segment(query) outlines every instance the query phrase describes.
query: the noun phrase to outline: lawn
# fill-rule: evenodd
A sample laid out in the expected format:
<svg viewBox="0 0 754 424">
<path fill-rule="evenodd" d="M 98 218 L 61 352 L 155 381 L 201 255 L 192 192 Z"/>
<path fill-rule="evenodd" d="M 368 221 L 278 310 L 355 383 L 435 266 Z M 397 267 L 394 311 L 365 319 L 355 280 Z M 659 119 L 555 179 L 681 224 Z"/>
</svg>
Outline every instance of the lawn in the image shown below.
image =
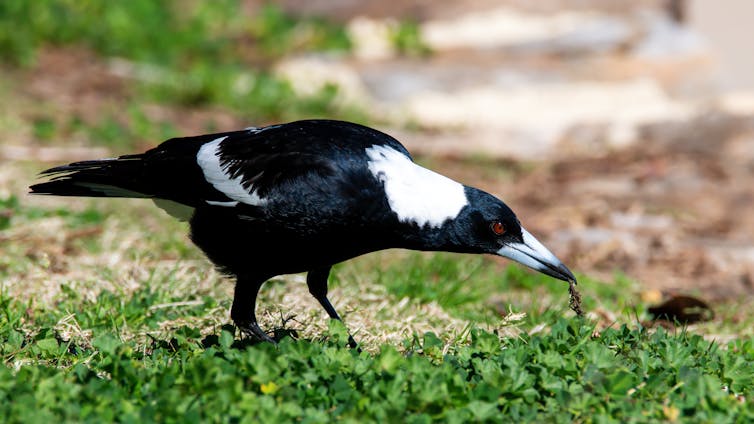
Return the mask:
<svg viewBox="0 0 754 424">
<path fill-rule="evenodd" d="M 580 320 L 568 311 L 565 284 L 472 256 L 382 252 L 339 266 L 335 274 L 333 297 L 362 346 L 362 352 L 347 347 L 345 326 L 329 323 L 298 278 L 275 280 L 263 288 L 261 303 L 263 325 L 282 337 L 278 346 L 242 341 L 227 321 L 231 286 L 187 244 L 181 226 L 142 202 L 127 201 L 115 206 L 104 204 L 98 213 L 92 203 L 79 210 L 28 207 L 6 200 L 12 219 L 4 234 L 0 330 L 3 360 L 0 408 L 5 422 L 76 421 L 253 421 L 260 420 L 321 422 L 333 419 L 385 421 L 398 416 L 412 422 L 488 420 L 555 421 L 672 421 L 689 417 L 702 422 L 749 421 L 754 415 L 750 400 L 754 381 L 754 345 L 750 339 L 717 344 L 688 329 L 645 329 L 618 300 L 627 283 L 582 280 L 586 310 L 604 308 L 619 312 L 621 322 L 606 327 L 595 320 Z"/>
<path fill-rule="evenodd" d="M 338 419 L 346 421 L 467 422 L 751 422 L 754 418 L 754 347 L 750 300 L 720 304 L 715 320 L 692 326 L 654 324 L 639 299 L 640 284 L 618 273 L 608 279 L 577 273 L 587 318 L 579 319 L 568 308 L 568 285 L 492 258 L 453 254 L 382 251 L 336 266 L 331 279 L 331 298 L 362 349 L 346 347 L 347 327 L 330 321 L 306 290 L 302 275 L 282 276 L 263 285 L 258 305 L 261 326 L 275 332 L 279 345 L 244 341 L 228 322 L 233 283 L 218 273 L 186 237 L 187 228 L 144 200 L 32 198 L 24 193 L 39 171 L 67 157 L 55 148 L 92 154 L 121 154 L 146 147 L 189 130 L 212 130 L 225 123 L 277 121 L 312 116 L 336 117 L 371 122 L 367 113 L 338 104 L 336 87 L 304 98 L 268 70 L 276 59 L 293 53 L 322 52 L 341 55 L 352 47 L 343 26 L 317 18 L 295 18 L 270 5 L 252 19 L 239 12 L 240 2 L 226 0 L 211 7 L 196 1 L 183 11 L 173 2 L 131 1 L 114 3 L 60 0 L 44 2 L 0 1 L 0 55 L 4 59 L 0 97 L 15 100 L 0 105 L 0 136 L 25 142 L 29 152 L 49 151 L 62 159 L 30 156 L 5 162 L 0 174 L 0 422 L 322 422 Z M 59 53 L 90 59 L 96 66 L 116 59 L 127 63 L 136 76 L 119 82 L 117 96 L 90 107 L 40 97 L 23 88 L 30 75 L 41 79 L 39 64 Z M 457 165 L 488 175 L 499 175 L 494 162 L 459 159 Z M 418 44 L 408 23 L 395 38 L 399 49 Z"/>
</svg>

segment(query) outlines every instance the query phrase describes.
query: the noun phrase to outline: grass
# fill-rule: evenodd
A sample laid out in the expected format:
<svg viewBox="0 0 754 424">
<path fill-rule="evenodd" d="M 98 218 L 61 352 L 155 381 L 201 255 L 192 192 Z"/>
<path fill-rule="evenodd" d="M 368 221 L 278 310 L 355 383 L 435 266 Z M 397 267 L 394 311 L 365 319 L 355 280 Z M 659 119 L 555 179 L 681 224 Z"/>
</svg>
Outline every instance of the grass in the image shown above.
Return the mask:
<svg viewBox="0 0 754 424">
<path fill-rule="evenodd" d="M 410 21 L 402 21 L 397 23 L 390 33 L 390 40 L 395 50 L 400 54 L 405 56 L 422 57 L 427 56 L 431 54 L 431 50 L 423 41 L 420 34 L 420 27 L 416 22 Z"/>
<path fill-rule="evenodd" d="M 148 63 L 178 66 L 190 66 L 197 63 L 235 64 L 254 59 L 254 55 L 266 55 L 268 59 L 299 52 L 324 51 L 349 51 L 351 45 L 343 27 L 319 18 L 293 18 L 272 4 L 265 5 L 253 17 L 244 11 L 242 2 L 238 0 L 220 0 L 212 3 L 168 1 L 156 2 L 141 0 L 106 2 L 94 0 L 49 0 L 31 3 L 19 0 L 10 0 L 2 3 L 0 10 L 0 23 L 9 30 L 3 32 L 0 44 L 3 57 L 10 62 L 27 66 L 33 64 L 39 49 L 45 45 L 83 44 L 104 56 L 122 57 Z M 255 50 L 245 53 L 246 44 L 236 42 L 245 36 Z"/>
<path fill-rule="evenodd" d="M 348 325 L 363 345 L 363 353 L 347 348 L 345 327 L 327 320 L 298 277 L 277 279 L 264 286 L 259 305 L 263 326 L 283 337 L 278 347 L 240 341 L 227 321 L 232 289 L 192 247 L 186 245 L 185 224 L 176 223 L 145 201 L 100 201 L 84 199 L 15 198 L 3 198 L 0 216 L 6 216 L 2 248 L 0 307 L 1 368 L 0 411 L 5 422 L 72 421 L 234 421 L 266 420 L 319 422 L 332 419 L 383 421 L 399 416 L 410 422 L 446 421 L 631 422 L 690 420 L 696 422 L 746 422 L 754 417 L 754 343 L 750 337 L 719 344 L 686 330 L 646 329 L 633 318 L 644 313 L 617 299 L 630 297 L 632 283 L 624 277 L 609 283 L 580 278 L 588 311 L 604 308 L 614 311 L 624 324 L 575 319 L 567 306 L 567 287 L 550 279 L 475 256 L 389 252 L 373 254 L 336 267 L 331 292 Z M 44 253 L 58 243 L 65 252 L 62 259 Z M 33 226 L 36 239 L 24 238 Z M 84 234 L 60 239 L 61 234 Z"/>
<path fill-rule="evenodd" d="M 158 2 L 143 0 L 105 2 L 97 0 L 48 0 L 37 2 L 9 0 L 0 3 L 0 60 L 17 66 L 34 67 L 40 50 L 54 46 L 77 46 L 84 47 L 104 57 L 118 59 L 134 81 L 140 99 L 189 106 L 221 105 L 256 122 L 325 115 L 364 120 L 365 115 L 352 107 L 343 108 L 336 103 L 337 87 L 329 86 L 312 95 L 302 96 L 296 93 L 288 82 L 275 76 L 269 69 L 273 61 L 285 55 L 318 52 L 348 52 L 352 45 L 343 27 L 319 18 L 293 18 L 274 5 L 263 6 L 258 13 L 249 16 L 240 0 L 224 0 L 208 3 L 171 0 Z M 34 132 L 42 138 L 50 135 L 50 122 L 43 119 L 35 121 Z"/>
<path fill-rule="evenodd" d="M 175 310 L 150 308 L 160 295 L 149 290 L 135 292 L 129 300 L 106 292 L 77 315 L 72 326 L 77 331 L 90 330 L 88 340 L 61 337 L 63 325 L 54 312 L 33 317 L 40 331 L 28 335 L 21 330 L 25 307 L 3 297 L 0 329 L 6 341 L 1 352 L 8 367 L 0 368 L 5 383 L 0 386 L 0 400 L 5 422 L 33 422 L 45 420 L 100 421 L 181 421 L 185 422 L 265 420 L 319 422 L 334 419 L 385 421 L 397 416 L 412 422 L 481 420 L 622 422 L 671 421 L 686 419 L 703 422 L 745 422 L 754 418 L 750 398 L 754 375 L 754 346 L 751 341 L 732 343 L 723 348 L 696 335 L 622 327 L 595 334 L 594 325 L 575 320 L 558 319 L 545 334 L 502 339 L 495 333 L 474 329 L 461 342 L 450 345 L 432 332 L 406 340 L 400 350 L 384 344 L 374 353 L 347 349 L 345 328 L 332 324 L 324 339 L 304 340 L 283 339 L 279 345 L 240 343 L 223 327 L 207 337 L 191 326 L 181 326 L 162 336 L 128 340 L 119 335 L 125 325 L 148 328 L 178 316 Z M 197 301 L 181 313 L 200 314 L 215 305 L 211 299 Z"/>
</svg>

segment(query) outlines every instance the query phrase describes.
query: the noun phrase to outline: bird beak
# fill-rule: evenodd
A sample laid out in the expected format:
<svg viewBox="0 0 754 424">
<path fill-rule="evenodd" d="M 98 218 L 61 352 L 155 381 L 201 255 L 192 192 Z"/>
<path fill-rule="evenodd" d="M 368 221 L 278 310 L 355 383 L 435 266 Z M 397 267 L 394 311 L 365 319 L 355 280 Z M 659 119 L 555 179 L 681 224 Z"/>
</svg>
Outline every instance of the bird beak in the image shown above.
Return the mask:
<svg viewBox="0 0 754 424">
<path fill-rule="evenodd" d="M 496 252 L 499 255 L 511 259 L 535 270 L 560 280 L 571 282 L 575 282 L 575 278 L 571 271 L 553 254 L 533 236 L 523 228 L 521 228 L 523 243 L 509 243 Z"/>
</svg>

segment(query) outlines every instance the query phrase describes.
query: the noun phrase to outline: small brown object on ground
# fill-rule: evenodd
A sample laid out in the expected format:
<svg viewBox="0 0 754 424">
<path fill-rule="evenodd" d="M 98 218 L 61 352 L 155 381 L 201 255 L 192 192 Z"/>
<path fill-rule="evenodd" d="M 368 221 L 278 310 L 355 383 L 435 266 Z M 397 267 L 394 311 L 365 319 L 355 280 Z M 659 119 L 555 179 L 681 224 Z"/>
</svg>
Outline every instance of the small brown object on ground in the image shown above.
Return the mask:
<svg viewBox="0 0 754 424">
<path fill-rule="evenodd" d="M 685 324 L 690 324 L 698 322 L 711 320 L 714 316 L 714 313 L 708 304 L 700 299 L 694 297 L 681 295 L 676 295 L 659 305 L 648 308 L 648 312 L 653 315 L 653 321 L 663 320 Z"/>
<path fill-rule="evenodd" d="M 581 297 L 580 293 L 576 290 L 577 280 L 573 280 L 569 282 L 569 293 L 570 297 L 569 304 L 570 308 L 575 312 L 577 316 L 582 317 L 585 315 L 581 307 Z"/>
</svg>

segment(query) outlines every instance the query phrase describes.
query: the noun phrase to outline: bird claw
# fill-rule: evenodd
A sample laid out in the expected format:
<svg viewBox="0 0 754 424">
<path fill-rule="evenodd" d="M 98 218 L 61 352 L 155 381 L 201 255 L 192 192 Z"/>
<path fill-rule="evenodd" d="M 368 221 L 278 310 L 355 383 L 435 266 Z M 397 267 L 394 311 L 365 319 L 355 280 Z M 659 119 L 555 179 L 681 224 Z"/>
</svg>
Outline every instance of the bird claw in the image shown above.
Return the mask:
<svg viewBox="0 0 754 424">
<path fill-rule="evenodd" d="M 358 352 L 356 353 L 361 353 L 362 350 L 358 344 L 350 334 L 348 336 L 348 344 L 349 348 L 354 349 Z"/>
<path fill-rule="evenodd" d="M 237 327 L 238 327 L 242 334 L 253 339 L 260 341 L 268 342 L 273 344 L 277 344 L 277 341 L 271 337 L 259 327 L 259 325 L 255 322 L 249 322 L 247 323 L 236 323 Z"/>
</svg>

